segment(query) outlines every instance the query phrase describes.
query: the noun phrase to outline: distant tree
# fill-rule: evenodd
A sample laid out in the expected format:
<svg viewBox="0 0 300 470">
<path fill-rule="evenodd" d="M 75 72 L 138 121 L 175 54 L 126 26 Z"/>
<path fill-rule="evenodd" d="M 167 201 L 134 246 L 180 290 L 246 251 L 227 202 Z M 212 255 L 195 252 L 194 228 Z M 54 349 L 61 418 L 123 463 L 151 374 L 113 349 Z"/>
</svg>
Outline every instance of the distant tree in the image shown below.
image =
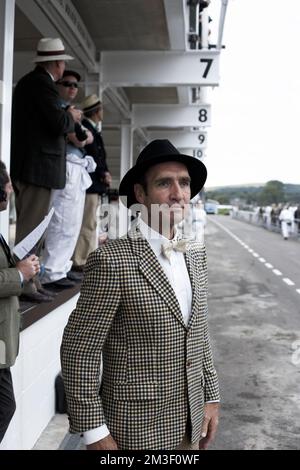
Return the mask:
<svg viewBox="0 0 300 470">
<path fill-rule="evenodd" d="M 225 204 L 223 205 L 230 204 L 230 198 L 226 195 L 219 194 L 217 198 L 217 199 L 220 204 Z"/>
<path fill-rule="evenodd" d="M 225 204 L 230 204 L 230 195 L 225 194 L 221 191 L 210 191 L 206 192 L 206 198 L 209 199 L 215 200 L 222 204 L 227 205 Z"/>
<path fill-rule="evenodd" d="M 259 186 L 237 186 L 231 187 L 229 186 L 216 188 L 205 192 L 206 198 L 216 200 L 223 204 L 227 204 L 234 200 L 241 200 L 244 204 L 251 205 L 266 205 L 281 202 L 288 202 L 296 204 L 300 204 L 300 185 L 292 184 L 284 184 L 280 181 L 272 180 L 263 185 Z"/>
<path fill-rule="evenodd" d="M 284 188 L 284 184 L 280 181 L 276 180 L 272 180 L 268 182 L 267 182 L 263 189 L 262 190 L 258 198 L 258 203 L 261 205 L 268 205 L 274 203 L 278 204 L 279 203 L 284 201 L 285 199 Z"/>
</svg>

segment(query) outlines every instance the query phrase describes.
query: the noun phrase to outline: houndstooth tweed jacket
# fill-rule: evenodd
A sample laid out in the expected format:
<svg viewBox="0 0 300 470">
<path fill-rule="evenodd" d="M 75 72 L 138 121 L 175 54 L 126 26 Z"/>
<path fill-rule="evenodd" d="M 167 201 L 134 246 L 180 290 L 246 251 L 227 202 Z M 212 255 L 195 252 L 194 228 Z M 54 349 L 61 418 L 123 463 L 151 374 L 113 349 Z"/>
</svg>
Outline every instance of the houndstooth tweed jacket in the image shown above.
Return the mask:
<svg viewBox="0 0 300 470">
<path fill-rule="evenodd" d="M 148 243 L 138 231 L 130 232 L 126 238 L 111 242 L 91 254 L 86 265 L 84 281 L 76 308 L 72 313 L 64 332 L 61 350 L 62 369 L 67 399 L 71 432 L 82 432 L 96 428 L 106 423 L 120 449 L 174 449 L 181 441 L 185 432 L 188 415 L 191 423 L 192 443 L 200 439 L 204 402 L 219 399 L 218 381 L 212 358 L 207 321 L 207 272 L 205 248 L 197 243 L 191 243 L 185 257 L 193 292 L 192 313 L 188 326 L 184 323 L 177 298 L 158 260 Z M 103 374 L 101 387 L 99 381 L 101 352 L 103 357 Z"/>
</svg>

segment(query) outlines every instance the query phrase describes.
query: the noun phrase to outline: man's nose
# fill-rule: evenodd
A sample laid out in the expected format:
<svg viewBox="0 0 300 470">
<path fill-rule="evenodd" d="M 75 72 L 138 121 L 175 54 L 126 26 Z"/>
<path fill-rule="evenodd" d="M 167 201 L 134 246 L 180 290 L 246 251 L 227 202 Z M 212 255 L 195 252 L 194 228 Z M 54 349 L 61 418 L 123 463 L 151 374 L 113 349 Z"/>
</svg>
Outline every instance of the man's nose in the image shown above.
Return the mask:
<svg viewBox="0 0 300 470">
<path fill-rule="evenodd" d="M 171 197 L 179 201 L 183 198 L 183 191 L 181 186 L 178 182 L 174 182 L 172 185 L 171 190 Z"/>
</svg>

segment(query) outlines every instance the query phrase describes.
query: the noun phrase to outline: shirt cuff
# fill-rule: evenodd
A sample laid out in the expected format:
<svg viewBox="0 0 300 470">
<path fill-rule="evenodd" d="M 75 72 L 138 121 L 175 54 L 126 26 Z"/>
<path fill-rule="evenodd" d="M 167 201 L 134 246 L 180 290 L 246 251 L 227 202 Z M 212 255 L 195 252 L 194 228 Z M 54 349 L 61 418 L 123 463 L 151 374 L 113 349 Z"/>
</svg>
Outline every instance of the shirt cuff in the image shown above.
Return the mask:
<svg viewBox="0 0 300 470">
<path fill-rule="evenodd" d="M 84 443 L 85 445 L 89 445 L 94 443 L 108 436 L 110 433 L 106 425 L 105 424 L 97 428 L 87 431 L 86 430 L 83 434 Z"/>
<path fill-rule="evenodd" d="M 220 403 L 220 400 L 208 400 L 210 401 L 206 401 L 205 404 L 210 403 Z"/>
</svg>

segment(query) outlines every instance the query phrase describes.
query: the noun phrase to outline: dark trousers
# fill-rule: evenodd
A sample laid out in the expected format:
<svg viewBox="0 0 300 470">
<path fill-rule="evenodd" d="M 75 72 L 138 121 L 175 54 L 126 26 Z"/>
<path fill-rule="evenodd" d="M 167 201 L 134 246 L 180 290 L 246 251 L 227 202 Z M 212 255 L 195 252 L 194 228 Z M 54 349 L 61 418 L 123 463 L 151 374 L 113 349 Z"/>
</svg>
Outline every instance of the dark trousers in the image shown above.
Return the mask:
<svg viewBox="0 0 300 470">
<path fill-rule="evenodd" d="M 12 379 L 10 368 L 4 368 L 0 370 L 0 444 L 4 436 L 11 420 L 14 414 L 16 407 L 15 399 L 14 395 Z"/>
<path fill-rule="evenodd" d="M 27 235 L 41 222 L 48 213 L 51 199 L 51 189 L 41 187 L 19 182 L 14 182 L 15 199 L 17 219 L 16 224 L 16 233 L 15 244 L 19 243 Z M 37 253 L 38 256 L 41 253 Z"/>
<path fill-rule="evenodd" d="M 16 225 L 16 231 L 15 244 L 19 243 L 26 236 L 41 222 L 48 213 L 51 199 L 51 189 L 41 187 L 19 182 L 15 182 L 13 183 L 15 194 L 15 201 L 17 218 Z M 41 286 L 40 280 L 36 275 L 34 279 L 25 284 L 23 290 L 23 294 L 35 293 Z M 43 241 L 39 241 L 39 246 L 35 253 L 38 257 L 41 255 Z"/>
</svg>

